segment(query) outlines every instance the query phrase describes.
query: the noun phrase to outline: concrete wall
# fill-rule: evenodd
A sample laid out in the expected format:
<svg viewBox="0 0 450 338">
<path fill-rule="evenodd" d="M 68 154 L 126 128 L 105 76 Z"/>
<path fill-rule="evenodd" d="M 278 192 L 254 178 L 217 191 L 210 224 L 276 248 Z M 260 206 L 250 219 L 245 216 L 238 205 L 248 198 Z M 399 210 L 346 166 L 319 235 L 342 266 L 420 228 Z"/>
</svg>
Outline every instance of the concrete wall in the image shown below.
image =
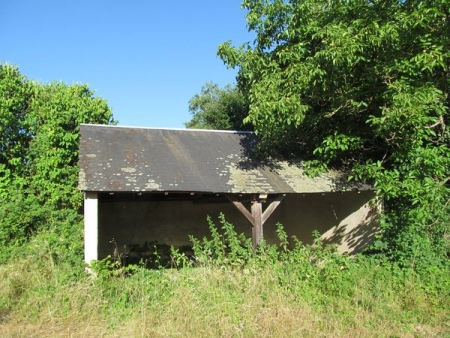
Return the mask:
<svg viewBox="0 0 450 338">
<path fill-rule="evenodd" d="M 154 241 L 176 246 L 189 245 L 189 235 L 193 235 L 198 238 L 209 235 L 208 224 L 205 218 L 209 215 L 218 224 L 217 218 L 222 211 L 225 215 L 228 222 L 233 223 L 238 233 L 244 233 L 251 238 L 251 226 L 247 219 L 228 201 L 221 199 L 216 199 L 218 203 L 190 200 L 141 200 L 137 197 L 129 200 L 110 198 L 105 199 L 99 198 L 99 216 L 98 247 L 100 259 L 113 253 L 114 248 L 109 241 L 114 237 L 120 250 L 124 245 L 137 244 Z M 269 243 L 277 242 L 275 223 L 279 222 L 283 224 L 288 235 L 294 235 L 304 243 L 312 243 L 312 233 L 315 229 L 320 232 L 327 243 L 337 243 L 339 251 L 351 253 L 358 252 L 366 245 L 372 242 L 377 228 L 376 213 L 370 202 L 374 196 L 372 192 L 354 192 L 317 194 L 295 194 L 286 196 L 264 226 L 264 237 Z"/>
</svg>

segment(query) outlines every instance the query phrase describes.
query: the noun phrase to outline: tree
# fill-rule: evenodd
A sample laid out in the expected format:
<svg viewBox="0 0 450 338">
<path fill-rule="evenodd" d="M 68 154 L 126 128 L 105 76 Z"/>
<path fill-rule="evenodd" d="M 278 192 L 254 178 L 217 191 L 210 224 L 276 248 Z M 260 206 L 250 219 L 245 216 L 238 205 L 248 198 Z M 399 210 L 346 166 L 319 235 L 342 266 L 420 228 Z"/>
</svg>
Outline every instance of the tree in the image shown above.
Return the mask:
<svg viewBox="0 0 450 338">
<path fill-rule="evenodd" d="M 398 2 L 375 0 L 324 1 L 318 0 L 243 0 L 243 6 L 247 11 L 248 28 L 256 33 L 255 43 L 234 48 L 229 41 L 219 46 L 218 53 L 228 66 L 239 68 L 238 85 L 249 101 L 249 113 L 244 122 L 251 123 L 263 139 L 263 151 L 303 156 L 322 168 L 326 166 L 344 166 L 351 170 L 350 179 L 364 179 L 373 183 L 385 204 L 384 232 L 375 247 L 405 265 L 416 266 L 422 261 L 424 267 L 430 260 L 442 262 L 449 255 L 450 183 L 450 134 L 448 129 L 450 93 L 450 5 L 447 0 L 407 1 Z"/>
<path fill-rule="evenodd" d="M 250 126 L 244 124 L 243 120 L 248 111 L 248 106 L 245 101 L 244 97 L 237 87 L 232 87 L 228 84 L 223 90 L 216 84 L 208 81 L 202 88 L 200 94 L 196 94 L 189 102 L 189 110 L 193 116 L 191 120 L 184 125 L 188 128 L 226 130 L 246 130 Z"/>
<path fill-rule="evenodd" d="M 51 83 L 47 85 L 36 85 L 27 120 L 28 129 L 32 137 L 32 141 L 27 152 L 28 165 L 27 172 L 33 177 L 32 186 L 47 203 L 51 203 L 55 208 L 81 208 L 82 197 L 77 188 L 78 180 L 78 161 L 80 129 L 80 123 L 110 124 L 114 122 L 111 111 L 104 99 L 93 97 L 93 92 L 85 85 L 81 84 L 69 85 L 62 83 Z"/>
<path fill-rule="evenodd" d="M 29 80 L 19 72 L 19 68 L 6 64 L 0 64 L 0 136 L 2 143 L 0 147 L 0 244 L 3 248 L 22 244 L 36 231 L 49 228 L 55 224 L 67 224 L 66 228 L 59 226 L 58 231 L 72 232 L 76 229 L 77 236 L 81 237 L 82 232 L 79 226 L 81 219 L 82 195 L 77 189 L 78 169 L 79 127 L 81 123 L 114 123 L 111 111 L 105 100 L 93 96 L 93 92 L 84 84 L 68 85 L 61 83 L 42 84 Z"/>
<path fill-rule="evenodd" d="M 23 127 L 29 108 L 29 104 L 32 93 L 31 86 L 24 76 L 19 73 L 18 69 L 7 64 L 2 66 L 0 63 L 0 171 L 4 175 L 0 176 L 0 180 L 5 180 L 5 175 L 9 176 L 20 165 L 23 160 L 22 155 L 23 149 L 27 147 L 30 141 L 30 136 Z"/>
</svg>

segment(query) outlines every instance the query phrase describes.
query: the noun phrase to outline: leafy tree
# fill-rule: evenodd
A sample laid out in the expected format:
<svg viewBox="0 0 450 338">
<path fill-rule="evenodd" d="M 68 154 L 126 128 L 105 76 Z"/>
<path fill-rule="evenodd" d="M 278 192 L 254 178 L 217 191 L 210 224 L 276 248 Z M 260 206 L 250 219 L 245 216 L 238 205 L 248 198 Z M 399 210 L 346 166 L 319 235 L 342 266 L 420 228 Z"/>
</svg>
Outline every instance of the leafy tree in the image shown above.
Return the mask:
<svg viewBox="0 0 450 338">
<path fill-rule="evenodd" d="M 248 106 L 242 94 L 238 88 L 227 85 L 223 90 L 216 84 L 208 81 L 202 88 L 200 94 L 196 94 L 189 102 L 189 110 L 193 116 L 191 120 L 184 125 L 188 128 L 226 130 L 245 130 L 251 126 L 242 122 L 248 111 Z"/>
<path fill-rule="evenodd" d="M 7 64 L 0 64 L 0 137 L 2 143 L 0 147 L 0 245 L 4 248 L 24 243 L 36 231 L 51 228 L 54 224 L 72 222 L 64 228 L 55 228 L 63 237 L 70 234 L 81 239 L 82 233 L 80 226 L 82 218 L 80 211 L 82 206 L 82 197 L 77 188 L 78 174 L 79 123 L 114 123 L 111 111 L 105 100 L 93 96 L 93 92 L 84 84 L 68 85 L 61 83 L 42 84 L 29 80 L 19 72 L 18 68 Z"/>
<path fill-rule="evenodd" d="M 373 183 L 384 202 L 383 234 L 375 247 L 406 266 L 423 266 L 447 260 L 449 253 L 450 190 L 450 134 L 448 130 L 450 93 L 450 5 L 448 0 L 404 1 L 399 2 L 375 0 L 324 1 L 320 0 L 244 0 L 242 4 L 247 11 L 248 28 L 256 33 L 255 43 L 233 48 L 230 41 L 219 46 L 218 53 L 229 67 L 238 67 L 238 85 L 249 101 L 249 112 L 244 122 L 251 123 L 262 138 L 264 152 L 304 156 L 320 168 L 332 165 L 348 167 L 352 172 L 349 178 L 364 179 Z"/>
<path fill-rule="evenodd" d="M 93 92 L 84 84 L 67 85 L 63 83 L 52 83 L 47 85 L 36 85 L 34 92 L 34 96 L 27 121 L 29 131 L 34 136 L 27 153 L 29 162 L 28 173 L 33 177 L 32 186 L 36 191 L 40 191 L 40 197 L 57 208 L 81 208 L 82 197 L 77 188 L 78 178 L 78 160 L 80 123 L 106 124 L 113 123 L 111 111 L 104 99 L 93 97 Z"/>
<path fill-rule="evenodd" d="M 0 65 L 0 170 L 2 174 L 0 177 L 0 182 L 6 179 L 5 176 L 9 176 L 20 167 L 23 160 L 22 154 L 23 149 L 27 147 L 30 141 L 30 136 L 23 127 L 29 107 L 31 95 L 31 86 L 24 76 L 19 73 L 18 69 L 7 64 L 5 65 Z"/>
</svg>

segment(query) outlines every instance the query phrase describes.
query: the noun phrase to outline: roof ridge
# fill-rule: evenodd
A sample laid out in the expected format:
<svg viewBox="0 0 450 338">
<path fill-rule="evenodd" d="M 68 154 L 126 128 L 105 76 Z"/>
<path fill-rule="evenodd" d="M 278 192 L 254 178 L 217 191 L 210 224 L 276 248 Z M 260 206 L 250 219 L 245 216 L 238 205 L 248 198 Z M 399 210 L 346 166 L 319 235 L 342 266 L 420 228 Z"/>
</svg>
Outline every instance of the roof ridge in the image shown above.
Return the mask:
<svg viewBox="0 0 450 338">
<path fill-rule="evenodd" d="M 168 130 L 172 131 L 193 132 L 202 132 L 225 133 L 229 133 L 250 134 L 255 134 L 251 131 L 229 130 L 222 130 L 202 129 L 198 129 L 176 128 L 153 127 L 128 126 L 111 125 L 101 124 L 97 124 L 81 123 L 81 125 L 86 126 L 98 127 L 113 128 L 134 129 L 157 130 Z"/>
</svg>

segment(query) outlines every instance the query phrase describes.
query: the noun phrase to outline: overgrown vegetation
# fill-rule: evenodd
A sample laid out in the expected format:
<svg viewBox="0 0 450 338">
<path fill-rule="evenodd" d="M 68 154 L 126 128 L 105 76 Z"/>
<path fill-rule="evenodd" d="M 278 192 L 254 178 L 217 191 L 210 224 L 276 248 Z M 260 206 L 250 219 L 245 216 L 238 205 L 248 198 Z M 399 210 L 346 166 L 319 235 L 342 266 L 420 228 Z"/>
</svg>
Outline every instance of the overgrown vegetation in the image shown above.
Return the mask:
<svg viewBox="0 0 450 338">
<path fill-rule="evenodd" d="M 219 47 L 218 53 L 228 67 L 238 67 L 238 87 L 249 103 L 249 112 L 243 122 L 251 124 L 262 139 L 261 150 L 264 155 L 299 157 L 310 161 L 309 171 L 316 172 L 331 166 L 351 170 L 349 178 L 370 182 L 376 187 L 378 196 L 384 203 L 383 232 L 373 249 L 403 266 L 426 271 L 429 266 L 438 267 L 447 263 L 450 252 L 450 132 L 448 126 L 450 115 L 450 5 L 448 0 L 367 1 L 363 0 L 335 1 L 309 0 L 243 0 L 242 5 L 247 11 L 248 29 L 257 35 L 254 43 L 234 48 L 229 41 Z"/>
<path fill-rule="evenodd" d="M 85 272 L 82 266 L 63 262 L 55 263 L 55 249 L 45 244 L 46 240 L 39 235 L 31 242 L 22 256 L 13 262 L 0 266 L 0 273 L 3 277 L 0 281 L 0 328 L 4 337 L 28 336 L 119 336 L 167 337 L 182 336 L 209 337 L 214 336 L 257 337 L 350 337 L 409 336 L 426 337 L 450 334 L 449 310 L 450 298 L 450 277 L 447 270 L 436 271 L 432 276 L 420 276 L 411 270 L 407 272 L 394 265 L 363 256 L 352 258 L 335 254 L 331 248 L 322 246 L 317 240 L 313 246 L 306 246 L 292 239 L 294 246 L 289 250 L 288 238 L 280 224 L 278 230 L 280 246 L 264 244 L 254 254 L 250 241 L 234 231 L 232 226 L 221 215 L 219 227 L 209 220 L 211 234 L 209 238 L 193 239 L 194 256 L 190 258 L 173 251 L 173 269 L 147 269 L 140 266 L 123 267 L 107 260 L 98 263 L 93 267 L 94 275 Z"/>
<path fill-rule="evenodd" d="M 184 125 L 188 128 L 221 130 L 250 130 L 252 125 L 242 122 L 248 113 L 248 105 L 245 98 L 237 87 L 233 87 L 229 85 L 222 89 L 217 84 L 210 82 L 206 82 L 202 88 L 200 93 L 195 95 L 189 102 L 189 110 L 193 118 Z"/>
<path fill-rule="evenodd" d="M 53 245 L 64 245 L 80 254 L 82 246 L 82 194 L 77 190 L 78 176 L 78 165 L 79 133 L 81 123 L 94 123 L 105 124 L 114 123 L 111 111 L 105 100 L 93 96 L 93 92 L 84 84 L 68 85 L 61 83 L 42 84 L 28 79 L 20 73 L 18 68 L 8 64 L 0 64 L 0 262 L 6 262 L 11 255 L 11 251 L 19 248 L 37 233 L 42 231 L 53 232 L 57 240 Z"/>
<path fill-rule="evenodd" d="M 186 127 L 229 129 L 254 129 L 260 136 L 263 156 L 300 156 L 309 161 L 304 164 L 313 173 L 332 166 L 350 170 L 349 178 L 373 183 L 384 206 L 381 235 L 368 253 L 354 257 L 339 256 L 318 241 L 308 247 L 291 238 L 279 227 L 280 246 L 261 244 L 254 253 L 250 241 L 237 233 L 222 215 L 219 228 L 209 219 L 211 238 L 191 239 L 194 253 L 187 255 L 172 247 L 169 270 L 163 267 L 155 252 L 153 261 L 125 267 L 119 259 L 99 261 L 88 274 L 82 261 L 82 198 L 77 189 L 79 123 L 114 124 L 110 108 L 85 85 L 41 84 L 28 79 L 14 66 L 0 63 L 0 276 L 0 331 L 5 337 L 28 336 L 267 336 L 400 337 L 449 335 L 449 317 L 450 133 L 448 128 L 450 93 L 450 35 L 449 2 L 444 0 L 388 2 L 384 1 L 244 0 L 249 30 L 256 32 L 256 43 L 236 48 L 227 43 L 219 47 L 219 54 L 228 66 L 239 68 L 238 86 L 221 89 L 209 82 L 189 103 L 193 118 Z"/>
</svg>

